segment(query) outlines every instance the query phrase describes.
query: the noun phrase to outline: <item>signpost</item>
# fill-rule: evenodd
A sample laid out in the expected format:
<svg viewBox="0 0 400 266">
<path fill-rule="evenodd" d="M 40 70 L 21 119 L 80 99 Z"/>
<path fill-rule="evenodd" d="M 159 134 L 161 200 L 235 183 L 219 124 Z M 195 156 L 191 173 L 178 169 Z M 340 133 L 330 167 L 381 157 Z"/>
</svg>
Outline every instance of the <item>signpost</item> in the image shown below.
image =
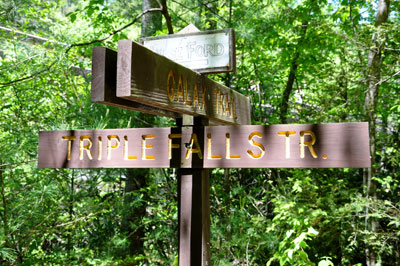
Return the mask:
<svg viewBox="0 0 400 266">
<path fill-rule="evenodd" d="M 223 30 L 217 30 L 201 32 L 202 31 L 156 37 L 142 38 L 140 41 L 145 47 L 178 63 L 199 73 L 205 74 L 207 73 L 232 72 L 236 70 L 235 53 L 235 37 L 233 29 L 225 29 Z"/>
<path fill-rule="evenodd" d="M 359 168 L 370 167 L 368 123 L 342 123 L 301 125 L 297 124 L 263 126 L 251 124 L 249 99 L 242 95 L 132 41 L 123 40 L 118 43 L 118 53 L 103 47 L 96 47 L 93 51 L 92 82 L 92 101 L 147 113 L 177 118 L 177 128 L 145 128 L 88 130 L 40 131 L 39 136 L 38 167 L 43 168 L 178 168 L 179 228 L 179 266 L 210 265 L 210 224 L 209 179 L 208 168 Z M 144 40 L 145 45 L 176 60 L 199 62 L 207 62 L 207 66 L 201 67 L 196 71 L 234 71 L 234 38 L 232 29 L 205 33 L 199 33 Z M 230 126 L 208 126 L 211 121 Z M 228 49 L 230 55 L 228 64 L 225 53 Z M 226 63 L 225 68 L 221 67 L 220 62 Z M 172 45 L 175 50 L 167 50 Z"/>
</svg>

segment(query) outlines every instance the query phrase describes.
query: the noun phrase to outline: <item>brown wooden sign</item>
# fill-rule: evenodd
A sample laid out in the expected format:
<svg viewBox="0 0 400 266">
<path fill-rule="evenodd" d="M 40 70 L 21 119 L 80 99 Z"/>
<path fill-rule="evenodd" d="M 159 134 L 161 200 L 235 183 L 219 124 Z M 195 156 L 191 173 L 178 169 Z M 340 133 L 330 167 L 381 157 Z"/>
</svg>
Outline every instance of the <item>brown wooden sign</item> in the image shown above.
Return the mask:
<svg viewBox="0 0 400 266">
<path fill-rule="evenodd" d="M 196 116 L 204 116 L 213 121 L 226 124 L 237 125 L 246 125 L 251 124 L 250 115 L 250 106 L 249 99 L 245 96 L 174 62 L 163 56 L 159 55 L 139 44 L 128 40 L 123 40 L 118 42 L 117 79 L 117 96 L 125 99 L 177 113 L 181 113 Z"/>
<path fill-rule="evenodd" d="M 294 124 L 265 126 L 209 127 L 205 129 L 206 140 L 205 155 L 206 159 L 204 164 L 206 168 L 361 168 L 370 167 L 369 144 L 368 123 L 332 123 L 330 124 Z"/>
<path fill-rule="evenodd" d="M 334 123 L 329 124 L 302 125 L 296 124 L 264 126 L 224 126 L 191 128 L 193 127 L 171 128 L 115 129 L 98 130 L 50 131 L 39 132 L 39 168 L 165 168 L 170 167 L 193 168 L 361 168 L 370 167 L 368 123 Z"/>
<path fill-rule="evenodd" d="M 139 103 L 116 97 L 117 62 L 117 52 L 104 47 L 94 47 L 92 53 L 92 71 L 91 94 L 91 98 L 92 102 L 103 104 L 126 109 L 137 111 L 154 115 L 159 115 L 174 118 L 181 117 L 181 114 L 173 113 L 173 112 L 145 105 Z"/>
</svg>

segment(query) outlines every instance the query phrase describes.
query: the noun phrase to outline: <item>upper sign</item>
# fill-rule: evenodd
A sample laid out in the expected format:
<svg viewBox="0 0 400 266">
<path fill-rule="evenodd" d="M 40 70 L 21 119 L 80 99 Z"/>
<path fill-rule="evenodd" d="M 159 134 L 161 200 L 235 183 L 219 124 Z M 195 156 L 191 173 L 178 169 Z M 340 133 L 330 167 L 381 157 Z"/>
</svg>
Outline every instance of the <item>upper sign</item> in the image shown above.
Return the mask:
<svg viewBox="0 0 400 266">
<path fill-rule="evenodd" d="M 116 97 L 117 61 L 117 52 L 104 47 L 94 47 L 92 51 L 92 70 L 91 93 L 91 98 L 92 102 L 108 105 L 155 115 L 168 116 L 166 117 L 177 118 L 181 117 L 181 114 L 174 113 L 170 111 L 149 106 L 134 102 L 121 98 Z"/>
<path fill-rule="evenodd" d="M 193 168 L 361 168 L 370 167 L 368 123 L 307 124 L 309 125 L 293 124 L 265 126 L 258 125 L 238 126 L 194 127 L 172 128 L 144 128 L 66 131 L 47 131 L 39 133 L 39 150 L 38 167 L 43 168 L 159 168 L 170 167 Z"/>
<path fill-rule="evenodd" d="M 251 124 L 250 115 L 250 103 L 247 97 L 185 67 L 163 56 L 157 54 L 145 47 L 137 43 L 127 40 L 118 41 L 117 78 L 117 97 L 121 97 L 136 102 L 177 113 L 181 113 L 196 116 L 204 116 L 213 121 L 225 124 L 238 125 L 246 125 Z"/>
<path fill-rule="evenodd" d="M 207 73 L 230 72 L 236 71 L 235 52 L 235 41 L 233 29 L 227 29 L 223 30 L 217 30 L 182 34 L 178 34 L 156 37 L 143 38 L 140 40 L 143 45 L 153 51 L 199 73 Z"/>
</svg>

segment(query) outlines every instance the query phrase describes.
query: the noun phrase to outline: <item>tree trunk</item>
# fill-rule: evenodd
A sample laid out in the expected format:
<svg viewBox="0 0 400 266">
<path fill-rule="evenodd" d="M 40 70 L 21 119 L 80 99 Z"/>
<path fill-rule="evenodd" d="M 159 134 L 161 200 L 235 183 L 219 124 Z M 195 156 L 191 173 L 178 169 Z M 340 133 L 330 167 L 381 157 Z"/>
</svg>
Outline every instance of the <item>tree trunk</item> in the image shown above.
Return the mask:
<svg viewBox="0 0 400 266">
<path fill-rule="evenodd" d="M 280 111 L 280 117 L 281 123 L 285 124 L 287 123 L 287 119 L 289 103 L 289 98 L 292 92 L 293 88 L 293 86 L 296 76 L 295 76 L 298 65 L 297 61 L 300 55 L 300 47 L 305 38 L 308 26 L 308 21 L 304 21 L 302 25 L 302 29 L 303 29 L 301 38 L 298 43 L 296 49 L 296 51 L 292 60 L 289 74 L 285 89 L 282 96 Z"/>
<path fill-rule="evenodd" d="M 146 196 L 140 205 L 136 202 L 133 207 L 132 204 L 138 199 L 133 193 L 140 193 L 139 191 L 147 186 L 146 180 L 149 173 L 149 169 L 126 169 L 126 176 L 125 192 L 124 203 L 124 213 L 121 230 L 127 234 L 129 242 L 129 251 L 127 255 L 134 256 L 132 255 L 143 254 L 144 250 L 143 246 L 144 242 L 143 240 L 145 233 L 144 227 L 142 225 L 142 220 L 146 213 Z M 141 36 L 146 37 L 154 35 L 158 30 L 162 30 L 162 16 L 161 12 L 150 12 L 143 15 L 141 29 Z M 143 4 L 142 7 L 144 11 L 150 8 L 155 8 L 160 7 L 157 0 L 143 0 Z M 136 114 L 143 120 L 149 120 L 149 115 L 139 113 L 141 114 Z M 139 127 L 144 125 L 136 125 Z M 134 228 L 130 227 L 134 224 Z"/>
<path fill-rule="evenodd" d="M 1 191 L 0 189 L 1 195 L 2 206 L 3 208 L 2 213 L 0 213 L 3 223 L 3 227 L 5 239 L 5 245 L 6 247 L 10 247 L 9 238 L 9 231 L 7 217 L 7 204 L 5 194 L 5 186 L 4 177 L 3 173 L 4 169 L 3 167 L 0 167 L 0 181 Z M 2 164 L 2 162 L 0 159 L 0 164 Z"/>
<path fill-rule="evenodd" d="M 380 31 L 380 27 L 383 23 L 387 22 L 390 10 L 390 0 L 380 0 L 378 6 L 375 25 L 376 29 L 372 37 L 372 47 L 369 52 L 368 58 L 367 81 L 368 88 L 366 93 L 365 102 L 365 108 L 367 120 L 369 124 L 370 144 L 371 166 L 368 170 L 368 173 L 366 182 L 367 190 L 366 188 L 367 196 L 373 200 L 377 199 L 377 195 L 376 191 L 377 187 L 377 183 L 373 179 L 377 173 L 375 152 L 376 154 L 376 120 L 377 104 L 379 92 L 379 85 L 382 63 L 382 53 L 384 42 L 384 36 L 381 36 Z M 366 224 L 366 229 L 372 232 L 377 232 L 378 222 L 375 218 L 369 216 L 369 209 L 367 206 L 366 211 L 366 216 L 365 220 Z M 366 262 L 367 266 L 375 266 L 377 262 L 377 254 L 371 247 L 367 246 L 365 251 L 366 255 Z"/>
<path fill-rule="evenodd" d="M 162 14 L 159 12 L 150 12 L 143 15 L 142 18 L 141 31 L 141 35 L 142 37 L 146 37 L 154 35 L 158 30 L 162 30 Z M 155 8 L 160 7 L 157 0 L 143 0 L 142 10 L 144 11 L 151 8 Z"/>
<path fill-rule="evenodd" d="M 204 0 L 196 0 L 196 9 L 194 21 L 194 25 L 199 29 L 202 29 L 203 27 L 202 16 L 203 8 L 202 1 Z"/>
</svg>

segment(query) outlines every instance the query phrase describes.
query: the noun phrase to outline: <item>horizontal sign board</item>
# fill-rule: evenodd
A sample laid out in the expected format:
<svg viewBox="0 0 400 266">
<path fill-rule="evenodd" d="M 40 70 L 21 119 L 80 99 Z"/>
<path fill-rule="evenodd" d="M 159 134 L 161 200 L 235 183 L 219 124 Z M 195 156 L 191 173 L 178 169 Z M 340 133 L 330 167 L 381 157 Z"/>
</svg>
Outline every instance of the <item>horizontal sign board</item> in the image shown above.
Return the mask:
<svg viewBox="0 0 400 266">
<path fill-rule="evenodd" d="M 171 128 L 150 128 L 146 129 L 116 129 L 94 130 L 58 131 L 41 131 L 39 134 L 39 155 L 38 168 L 125 168 L 129 167 L 136 168 L 166 168 L 171 167 L 168 151 L 168 137 L 171 133 Z"/>
<path fill-rule="evenodd" d="M 91 94 L 91 98 L 92 102 L 108 105 L 155 115 L 168 116 L 166 117 L 177 118 L 182 115 L 173 112 L 148 106 L 121 98 L 116 97 L 116 87 L 117 65 L 117 52 L 104 47 L 94 47 L 92 53 L 92 71 Z"/>
<path fill-rule="evenodd" d="M 364 168 L 370 166 L 368 123 L 332 123 L 330 124 L 294 124 L 263 126 L 209 127 L 205 129 L 206 142 L 205 153 L 208 157 L 204 164 L 206 168 L 331 168 Z"/>
<path fill-rule="evenodd" d="M 43 168 L 162 168 L 172 167 L 193 168 L 361 168 L 370 167 L 368 123 L 333 123 L 327 124 L 301 125 L 297 124 L 262 126 L 257 125 L 241 126 L 223 126 L 191 128 L 185 127 L 181 129 L 175 128 L 108 129 L 104 130 L 44 131 L 39 133 L 39 156 L 38 167 Z M 187 163 L 191 161 L 196 163 Z"/>
<path fill-rule="evenodd" d="M 231 72 L 236 70 L 235 53 L 235 41 L 233 29 L 225 29 L 223 30 L 218 30 L 198 32 L 183 34 L 176 34 L 164 36 L 143 38 L 140 41 L 143 45 L 151 50 L 172 60 L 188 68 L 200 73 L 208 73 Z"/>
<path fill-rule="evenodd" d="M 177 113 L 181 113 L 196 116 L 204 116 L 213 121 L 226 124 L 237 125 L 242 125 L 251 124 L 250 115 L 250 107 L 249 98 L 214 81 L 153 52 L 140 44 L 127 40 L 123 40 L 118 42 L 117 79 L 117 96 L 125 99 Z"/>
</svg>

